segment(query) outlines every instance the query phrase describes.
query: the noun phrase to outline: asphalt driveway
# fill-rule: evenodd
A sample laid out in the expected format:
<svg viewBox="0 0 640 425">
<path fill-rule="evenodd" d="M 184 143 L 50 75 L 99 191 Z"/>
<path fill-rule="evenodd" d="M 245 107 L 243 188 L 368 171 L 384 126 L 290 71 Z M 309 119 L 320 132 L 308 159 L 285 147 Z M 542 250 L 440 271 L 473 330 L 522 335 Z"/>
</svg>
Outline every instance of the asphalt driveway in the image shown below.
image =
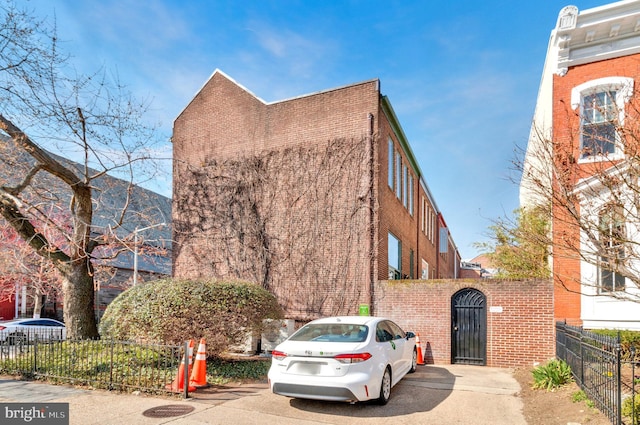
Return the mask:
<svg viewBox="0 0 640 425">
<path fill-rule="evenodd" d="M 186 401 L 59 387 L 32 382 L 0 381 L 0 402 L 48 402 L 69 402 L 70 424 L 216 424 L 269 424 L 286 425 L 335 424 L 339 425 L 356 424 L 421 424 L 526 425 L 522 410 L 522 403 L 518 396 L 520 388 L 509 369 L 457 365 L 437 366 L 419 366 L 417 373 L 407 376 L 392 389 L 391 399 L 385 407 L 367 403 L 349 404 L 292 399 L 272 394 L 265 384 L 210 389 L 205 392 L 194 393 L 194 398 Z M 145 413 L 168 405 L 185 407 L 186 414 L 170 417 L 149 417 Z"/>
<path fill-rule="evenodd" d="M 265 423 L 290 424 L 413 424 L 470 424 L 513 425 L 526 424 L 522 411 L 522 401 L 517 397 L 520 387 L 513 377 L 510 370 L 472 366 L 451 365 L 447 366 L 420 366 L 417 373 L 405 377 L 392 391 L 391 399 L 386 406 L 364 403 L 354 405 L 287 398 L 264 392 L 255 397 L 246 397 L 226 403 L 217 407 L 219 413 L 225 412 L 225 416 L 239 425 L 258 423 L 256 413 Z"/>
</svg>

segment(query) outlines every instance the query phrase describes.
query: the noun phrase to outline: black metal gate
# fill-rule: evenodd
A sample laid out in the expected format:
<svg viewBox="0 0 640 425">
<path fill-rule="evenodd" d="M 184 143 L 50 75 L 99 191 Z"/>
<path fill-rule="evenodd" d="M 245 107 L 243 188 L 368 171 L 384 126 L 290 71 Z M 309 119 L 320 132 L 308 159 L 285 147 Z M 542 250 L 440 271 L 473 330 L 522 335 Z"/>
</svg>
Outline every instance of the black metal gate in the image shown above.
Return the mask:
<svg viewBox="0 0 640 425">
<path fill-rule="evenodd" d="M 466 288 L 455 293 L 452 298 L 451 309 L 451 316 L 452 336 L 451 347 L 452 353 L 451 358 L 452 363 L 457 364 L 486 365 L 486 297 L 482 292 L 470 288 Z"/>
</svg>

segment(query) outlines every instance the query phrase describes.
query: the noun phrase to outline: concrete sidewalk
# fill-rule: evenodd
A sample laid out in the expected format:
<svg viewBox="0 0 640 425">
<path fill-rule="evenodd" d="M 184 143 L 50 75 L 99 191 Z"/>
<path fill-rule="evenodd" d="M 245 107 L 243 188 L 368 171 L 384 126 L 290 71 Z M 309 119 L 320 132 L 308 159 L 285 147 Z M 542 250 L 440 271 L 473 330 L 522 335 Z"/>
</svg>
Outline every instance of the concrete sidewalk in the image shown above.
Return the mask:
<svg viewBox="0 0 640 425">
<path fill-rule="evenodd" d="M 272 424 L 284 425 L 299 424 L 390 424 L 423 424 L 526 425 L 522 410 L 522 403 L 518 396 L 520 388 L 509 369 L 454 365 L 420 366 L 416 373 L 407 376 L 393 388 L 390 402 L 385 407 L 369 403 L 350 404 L 291 399 L 272 394 L 265 383 L 212 388 L 197 391 L 187 400 L 93 390 L 6 379 L 0 380 L 0 402 L 69 403 L 69 424 L 238 424 Z"/>
</svg>

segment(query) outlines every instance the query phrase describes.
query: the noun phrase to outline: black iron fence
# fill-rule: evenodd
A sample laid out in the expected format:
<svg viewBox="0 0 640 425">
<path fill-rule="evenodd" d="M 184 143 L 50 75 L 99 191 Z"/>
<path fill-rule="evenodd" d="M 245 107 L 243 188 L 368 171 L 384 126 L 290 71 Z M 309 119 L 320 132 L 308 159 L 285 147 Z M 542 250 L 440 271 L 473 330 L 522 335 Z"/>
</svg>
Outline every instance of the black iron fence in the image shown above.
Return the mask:
<svg viewBox="0 0 640 425">
<path fill-rule="evenodd" d="M 150 393 L 176 392 L 174 385 L 184 350 L 183 346 L 148 344 L 109 340 L 72 340 L 56 337 L 55 330 L 48 333 L 32 333 L 25 331 L 18 335 L 0 332 L 0 373 L 25 375 L 60 382 L 65 382 L 112 390 L 125 391 L 137 390 Z"/>
<path fill-rule="evenodd" d="M 638 400 L 636 385 L 636 364 L 638 360 L 633 345 L 623 358 L 620 338 L 597 334 L 559 321 L 556 325 L 556 356 L 567 363 L 571 368 L 574 379 L 580 387 L 599 410 L 605 414 L 614 425 L 640 425 L 639 419 L 640 415 L 633 400 Z"/>
</svg>

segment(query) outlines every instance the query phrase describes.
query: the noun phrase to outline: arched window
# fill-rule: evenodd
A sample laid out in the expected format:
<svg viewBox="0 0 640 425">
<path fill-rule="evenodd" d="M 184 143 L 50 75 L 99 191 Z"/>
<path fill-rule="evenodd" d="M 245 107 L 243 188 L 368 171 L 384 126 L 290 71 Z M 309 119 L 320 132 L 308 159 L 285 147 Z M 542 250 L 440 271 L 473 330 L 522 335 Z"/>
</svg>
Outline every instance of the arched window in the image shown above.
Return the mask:
<svg viewBox="0 0 640 425">
<path fill-rule="evenodd" d="M 580 161 L 594 161 L 606 159 L 615 159 L 623 156 L 622 141 L 618 131 L 624 122 L 624 115 L 625 105 L 631 97 L 634 83 L 633 79 L 625 77 L 607 77 L 586 82 L 572 89 L 571 98 L 571 104 L 573 109 L 580 107 Z"/>
</svg>

